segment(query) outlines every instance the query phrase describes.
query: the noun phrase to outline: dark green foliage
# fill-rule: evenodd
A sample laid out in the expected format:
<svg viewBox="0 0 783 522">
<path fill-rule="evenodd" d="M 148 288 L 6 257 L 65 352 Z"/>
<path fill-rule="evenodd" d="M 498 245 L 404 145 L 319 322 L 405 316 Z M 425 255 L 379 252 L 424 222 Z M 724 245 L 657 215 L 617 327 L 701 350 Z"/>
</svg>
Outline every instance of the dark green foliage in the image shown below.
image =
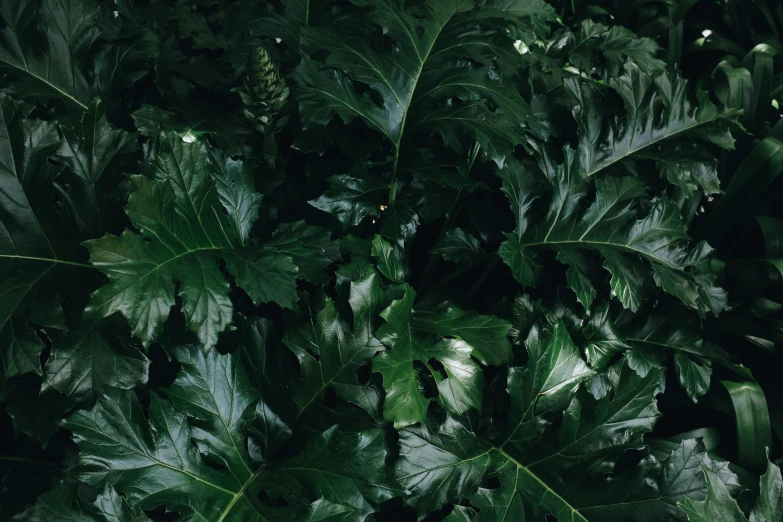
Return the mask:
<svg viewBox="0 0 783 522">
<path fill-rule="evenodd" d="M 0 0 L 0 519 L 40 521 L 494 522 L 779 521 L 783 515 L 780 449 L 783 240 L 779 174 L 783 171 L 780 56 L 783 12 L 774 2 L 701 1 L 387 0 L 115 0 Z"/>
</svg>

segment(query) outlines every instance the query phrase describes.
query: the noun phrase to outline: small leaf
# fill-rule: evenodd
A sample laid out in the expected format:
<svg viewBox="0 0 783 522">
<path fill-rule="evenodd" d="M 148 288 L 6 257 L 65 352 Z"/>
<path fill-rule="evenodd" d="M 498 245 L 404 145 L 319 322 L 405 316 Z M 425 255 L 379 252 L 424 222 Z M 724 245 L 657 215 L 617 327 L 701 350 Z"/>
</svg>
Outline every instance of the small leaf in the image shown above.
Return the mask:
<svg viewBox="0 0 783 522">
<path fill-rule="evenodd" d="M 404 270 L 400 262 L 396 256 L 394 249 L 390 244 L 379 235 L 375 235 L 372 244 L 372 257 L 377 260 L 378 269 L 384 276 L 392 281 L 403 282 L 405 275 Z"/>
<path fill-rule="evenodd" d="M 476 264 L 484 260 L 487 255 L 479 242 L 475 237 L 465 230 L 460 228 L 454 228 L 447 231 L 444 236 L 435 246 L 431 252 L 441 255 L 446 260 L 455 262 L 459 265 L 471 265 Z"/>
<path fill-rule="evenodd" d="M 369 178 L 356 179 L 347 175 L 338 175 L 330 178 L 331 190 L 318 198 L 309 202 L 314 207 L 334 215 L 344 227 L 356 226 L 363 218 L 369 215 L 378 217 L 380 212 L 379 207 L 388 189 L 388 185 L 377 180 Z"/>
</svg>

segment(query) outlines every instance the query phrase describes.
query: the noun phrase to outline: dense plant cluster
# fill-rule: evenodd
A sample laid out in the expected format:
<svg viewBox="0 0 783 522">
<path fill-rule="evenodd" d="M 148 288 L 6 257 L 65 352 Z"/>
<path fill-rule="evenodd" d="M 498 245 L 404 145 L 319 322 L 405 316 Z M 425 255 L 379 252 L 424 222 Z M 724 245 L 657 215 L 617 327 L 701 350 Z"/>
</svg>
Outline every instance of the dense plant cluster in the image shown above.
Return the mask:
<svg viewBox="0 0 783 522">
<path fill-rule="evenodd" d="M 39 521 L 560 521 L 782 521 L 783 483 L 778 462 L 783 431 L 779 347 L 783 342 L 783 223 L 779 174 L 783 171 L 782 68 L 783 8 L 775 1 L 695 0 L 561 1 L 515 0 L 0 0 L 0 465 L 0 519 Z"/>
</svg>

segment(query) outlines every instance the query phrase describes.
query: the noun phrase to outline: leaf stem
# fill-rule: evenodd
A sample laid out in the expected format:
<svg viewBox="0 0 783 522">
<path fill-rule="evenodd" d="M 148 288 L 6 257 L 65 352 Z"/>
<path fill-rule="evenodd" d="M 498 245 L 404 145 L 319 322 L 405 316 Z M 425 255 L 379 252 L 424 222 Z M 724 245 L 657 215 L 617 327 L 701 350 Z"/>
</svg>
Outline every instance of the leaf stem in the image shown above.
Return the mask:
<svg viewBox="0 0 783 522">
<path fill-rule="evenodd" d="M 34 464 L 42 466 L 54 466 L 53 462 L 37 459 L 33 459 L 25 457 L 12 456 L 4 455 L 0 455 L 0 461 L 7 461 L 25 463 Z"/>
<path fill-rule="evenodd" d="M 92 265 L 82 263 L 63 260 L 58 259 L 54 258 L 46 258 L 30 256 L 10 255 L 4 254 L 0 254 L 0 259 L 20 259 L 30 261 L 37 261 L 46 262 L 54 264 L 62 264 L 84 268 L 97 269 Z"/>
</svg>

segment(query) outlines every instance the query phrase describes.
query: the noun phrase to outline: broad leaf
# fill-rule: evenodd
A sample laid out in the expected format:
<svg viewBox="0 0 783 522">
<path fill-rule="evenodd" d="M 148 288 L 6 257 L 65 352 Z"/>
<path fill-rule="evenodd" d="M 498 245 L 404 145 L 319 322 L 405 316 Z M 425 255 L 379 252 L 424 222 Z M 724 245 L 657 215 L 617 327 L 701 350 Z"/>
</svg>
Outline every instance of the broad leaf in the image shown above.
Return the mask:
<svg viewBox="0 0 783 522">
<path fill-rule="evenodd" d="M 330 231 L 320 226 L 311 226 L 302 221 L 281 224 L 269 241 L 264 244 L 264 248 L 284 256 L 289 256 L 298 268 L 297 277 L 318 284 L 324 284 L 329 278 L 329 274 L 324 271 L 329 265 L 341 258 L 340 252 L 336 243 L 332 240 Z"/>
<path fill-rule="evenodd" d="M 130 389 L 147 383 L 150 362 L 137 348 L 125 345 L 118 339 L 108 340 L 92 321 L 85 321 L 79 329 L 73 330 L 55 340 L 52 351 L 46 363 L 41 391 L 52 389 L 59 391 L 77 403 L 91 402 L 103 394 L 107 387 L 113 387 L 121 389 Z"/>
<path fill-rule="evenodd" d="M 108 485 L 103 488 L 92 503 L 83 502 L 78 498 L 77 485 L 69 485 L 63 482 L 58 482 L 52 489 L 39 498 L 28 520 L 32 522 L 118 522 L 122 521 L 133 522 L 147 522 L 151 520 L 139 509 L 131 509 L 127 504 L 124 498 Z"/>
<path fill-rule="evenodd" d="M 106 178 L 121 157 L 137 147 L 136 139 L 138 135 L 112 128 L 106 117 L 105 104 L 96 99 L 89 104 L 79 127 L 62 129 L 64 139 L 57 153 L 57 157 L 68 165 L 68 171 L 57 178 L 57 188 L 63 196 L 83 239 L 98 237 L 111 228 L 109 223 L 119 202 L 110 198 L 112 186 L 118 182 Z"/>
<path fill-rule="evenodd" d="M 297 95 L 304 128 L 327 125 L 336 114 L 347 124 L 358 118 L 383 136 L 393 148 L 390 156 L 391 172 L 387 185 L 390 203 L 396 198 L 397 181 L 415 136 L 438 133 L 447 146 L 464 153 L 477 141 L 485 153 L 500 165 L 522 137 L 531 112 L 527 103 L 513 86 L 503 81 L 490 67 L 498 56 L 514 58 L 512 40 L 493 28 L 493 24 L 503 29 L 536 27 L 541 30 L 554 13 L 540 2 L 485 1 L 478 5 L 463 0 L 429 1 L 409 5 L 392 0 L 353 0 L 355 6 L 368 8 L 369 19 L 395 44 L 379 50 L 369 43 L 368 32 L 348 19 L 344 25 L 339 21 L 316 28 L 302 28 L 301 48 L 308 54 L 327 51 L 326 59 L 320 64 L 305 56 L 294 77 L 300 88 Z M 374 95 L 357 93 L 355 86 L 359 83 L 369 87 Z"/>
<path fill-rule="evenodd" d="M 338 175 L 330 178 L 331 190 L 309 203 L 319 209 L 334 215 L 344 227 L 354 226 L 360 223 L 363 218 L 369 215 L 379 217 L 379 205 L 384 201 L 384 196 L 388 188 L 386 184 L 381 181 L 368 177 L 356 178 L 346 175 Z"/>
<path fill-rule="evenodd" d="M 404 280 L 405 274 L 404 269 L 397 258 L 393 246 L 380 236 L 376 235 L 373 240 L 371 254 L 377 261 L 378 270 L 386 277 L 392 281 L 400 282 Z"/>
<path fill-rule="evenodd" d="M 508 335 L 511 325 L 506 321 L 491 315 L 484 315 L 460 309 L 448 303 L 443 303 L 437 306 L 418 309 L 412 320 L 412 325 L 414 329 L 438 334 L 445 337 L 452 337 L 463 341 L 473 350 L 472 355 L 485 364 L 499 365 L 509 363 L 512 357 L 510 343 Z"/>
<path fill-rule="evenodd" d="M 0 67 L 12 75 L 15 80 L 14 92 L 26 96 L 45 98 L 55 97 L 82 110 L 87 110 L 93 91 L 87 76 L 88 69 L 87 58 L 88 49 L 98 36 L 98 5 L 90 0 L 43 0 L 39 3 L 31 0 L 4 0 L 0 5 L 0 15 L 4 21 L 0 37 Z"/>
<path fill-rule="evenodd" d="M 468 512 L 471 520 L 489 521 L 536 520 L 550 516 L 574 522 L 623 520 L 678 519 L 683 515 L 675 503 L 687 497 L 705 495 L 706 485 L 699 471 L 702 464 L 714 470 L 728 485 L 737 486 L 736 477 L 729 472 L 725 463 L 719 464 L 710 460 L 701 444 L 694 440 L 684 441 L 662 464 L 649 454 L 616 476 L 611 472 L 626 449 L 640 446 L 642 435 L 651 430 L 658 415 L 653 394 L 659 383 L 659 372 L 642 379 L 622 363 L 617 374 L 619 381 L 613 398 L 596 401 L 584 392 L 574 393 L 569 376 L 559 388 L 556 382 L 563 377 L 551 354 L 546 357 L 549 362 L 541 367 L 551 373 L 526 368 L 509 379 L 509 390 L 518 402 L 513 411 L 520 412 L 535 405 L 536 413 L 519 414 L 511 420 L 512 434 L 503 442 L 491 442 L 480 438 L 462 423 L 450 417 L 440 424 L 432 422 L 425 427 L 407 429 L 400 434 L 403 458 L 397 469 L 402 482 L 412 493 L 410 504 L 421 511 L 430 511 L 461 498 L 469 498 L 472 507 Z M 500 486 L 489 489 L 481 485 L 489 477 L 495 477 Z M 571 361 L 560 346 L 554 345 L 548 349 Z M 530 398 L 528 391 L 549 390 Z M 556 429 L 549 419 L 561 419 Z"/>
<path fill-rule="evenodd" d="M 300 416 L 316 401 L 320 402 L 328 388 L 333 388 L 339 397 L 363 407 L 372 414 L 375 405 L 367 402 L 366 395 L 369 390 L 358 383 L 357 370 L 384 348 L 375 337 L 376 318 L 383 302 L 383 293 L 380 283 L 380 278 L 371 264 L 365 260 L 358 259 L 341 271 L 349 281 L 348 301 L 353 314 L 352 324 L 342 318 L 335 303 L 329 299 L 313 319 L 309 307 L 304 303 L 299 315 L 288 314 L 284 342 L 298 359 L 301 373 L 298 379 L 292 383 L 296 417 Z"/>
<path fill-rule="evenodd" d="M 222 258 L 239 285 L 257 302 L 275 302 L 285 307 L 292 307 L 296 300 L 294 279 L 298 270 L 291 258 L 262 248 L 243 248 L 242 235 L 245 221 L 253 219 L 253 205 L 245 206 L 235 201 L 226 185 L 225 172 L 213 173 L 204 142 L 187 143 L 174 133 L 161 135 L 154 145 L 152 165 L 154 180 L 143 176 L 131 176 L 132 192 L 125 211 L 142 234 L 127 230 L 119 237 L 108 235 L 84 244 L 91 253 L 91 263 L 109 276 L 109 284 L 95 291 L 87 311 L 95 316 L 104 317 L 119 311 L 127 318 L 135 335 L 147 346 L 158 335 L 174 304 L 176 282 L 187 324 L 207 349 L 216 343 L 218 334 L 231 323 L 233 307 L 228 295 L 230 286 L 217 265 Z M 242 176 L 238 174 L 232 183 L 242 183 Z"/>
<path fill-rule="evenodd" d="M 183 369 L 166 393 L 169 401 L 154 393 L 149 407 L 149 420 L 143 415 L 141 406 L 132 392 L 113 392 L 100 398 L 92 410 L 76 412 L 63 423 L 80 447 L 79 464 L 73 471 L 80 480 L 95 486 L 110 485 L 125 496 L 130 507 L 146 509 L 162 504 L 183 514 L 186 520 L 261 521 L 276 517 L 296 519 L 296 508 L 278 508 L 267 506 L 255 498 L 260 489 L 268 489 L 272 495 L 284 494 L 302 504 L 308 504 L 322 497 L 330 502 L 349 505 L 353 510 L 343 519 L 359 522 L 392 494 L 394 484 L 383 466 L 384 449 L 381 431 L 342 436 L 335 427 L 314 438 L 299 456 L 283 463 L 265 462 L 259 466 L 251 461 L 247 448 L 248 429 L 259 398 L 235 355 L 222 356 L 214 350 L 206 354 L 197 346 L 176 348 L 175 353 Z M 223 469 L 219 471 L 208 465 L 205 459 L 219 463 Z"/>
<path fill-rule="evenodd" d="M 460 228 L 454 228 L 447 231 L 442 238 L 435 246 L 431 252 L 441 255 L 446 260 L 455 262 L 459 265 L 469 265 L 476 264 L 486 259 L 487 255 L 479 242 L 475 237 L 465 230 Z"/>
<path fill-rule="evenodd" d="M 614 78 L 618 76 L 627 62 L 633 63 L 643 72 L 650 75 L 662 72 L 665 68 L 666 64 L 656 57 L 660 49 L 657 43 L 651 38 L 640 38 L 630 30 L 620 26 L 614 26 L 608 27 L 590 20 L 583 20 L 578 31 L 568 34 L 569 42 L 563 47 L 569 54 L 569 61 L 582 71 L 588 74 L 598 69 L 605 73 L 601 75 L 607 78 Z M 602 64 L 601 56 L 606 61 Z"/>
<path fill-rule="evenodd" d="M 438 402 L 449 411 L 462 414 L 473 408 L 480 408 L 483 396 L 483 374 L 479 365 L 470 357 L 475 348 L 463 340 L 443 339 L 426 335 L 427 329 L 421 329 L 413 309 L 416 292 L 406 285 L 404 297 L 395 301 L 380 314 L 386 322 L 378 331 L 378 337 L 389 349 L 373 359 L 373 370 L 382 374 L 386 393 L 384 404 L 384 417 L 394 422 L 395 426 L 401 428 L 424 420 L 429 402 L 423 393 L 423 385 L 418 375 L 417 366 L 421 366 L 437 382 Z M 430 365 L 431 358 L 437 360 L 444 368 L 440 373 Z"/>
<path fill-rule="evenodd" d="M 711 361 L 727 360 L 727 355 L 714 344 L 703 340 L 697 329 L 681 314 L 670 314 L 664 315 L 652 314 L 636 319 L 629 314 L 623 314 L 617 321 L 620 334 L 633 348 L 628 352 L 629 362 L 634 370 L 643 375 L 652 367 L 663 368 L 665 361 L 663 351 L 672 352 L 679 381 L 691 398 L 695 401 L 709 389 L 711 373 Z"/>
<path fill-rule="evenodd" d="M 541 247 L 556 248 L 559 253 L 558 258 L 569 265 L 568 282 L 582 303 L 588 306 L 592 303 L 595 290 L 593 281 L 598 276 L 589 272 L 580 251 L 597 251 L 604 259 L 604 266 L 612 275 L 611 285 L 614 293 L 626 308 L 636 311 L 642 299 L 643 278 L 652 279 L 666 291 L 703 314 L 711 311 L 717 314 L 725 305 L 717 307 L 711 295 L 716 291 L 711 278 L 701 277 L 697 270 L 709 261 L 712 250 L 705 242 L 692 246 L 676 205 L 665 196 L 652 201 L 648 211 L 640 217 L 639 199 L 644 193 L 644 185 L 632 177 L 596 179 L 595 199 L 589 198 L 588 183 L 573 151 L 566 148 L 566 162 L 558 167 L 552 189 L 552 197 L 546 216 L 526 227 L 529 217 L 519 213 L 516 235 L 507 234 L 508 239 L 498 251 L 522 284 L 533 285 L 538 267 L 535 261 L 535 249 Z M 650 264 L 651 270 L 640 266 L 643 261 Z M 514 207 L 528 209 L 528 203 L 518 205 Z"/>
<path fill-rule="evenodd" d="M 74 262 L 72 248 L 52 200 L 52 181 L 59 172 L 47 159 L 59 147 L 59 139 L 55 126 L 49 122 L 25 119 L 26 108 L 0 93 L 0 215 L 0 273 L 3 277 L 0 281 L 0 369 L 5 377 L 17 376 L 30 372 L 42 375 L 39 359 L 45 345 L 27 323 L 32 318 L 39 325 L 63 328 L 62 311 L 51 292 L 45 285 L 54 274 L 68 274 L 67 270 L 90 270 L 89 266 Z M 37 304 L 49 299 L 50 305 Z M 84 212 L 92 212 L 84 206 Z"/>
<path fill-rule="evenodd" d="M 768 460 L 766 473 L 761 477 L 759 495 L 747 519 L 719 474 L 707 466 L 702 466 L 703 473 L 708 485 L 706 499 L 700 501 L 693 498 L 687 498 L 678 504 L 686 513 L 689 521 L 695 522 L 770 522 L 780 519 L 783 515 L 783 481 L 779 467 Z"/>
<path fill-rule="evenodd" d="M 578 102 L 573 111 L 580 132 L 578 150 L 579 161 L 586 176 L 592 176 L 620 162 L 637 158 L 661 160 L 661 169 L 666 178 L 689 195 L 697 191 L 712 193 L 719 192 L 716 162 L 702 151 L 690 153 L 684 145 L 693 140 L 711 143 L 729 149 L 733 148 L 733 141 L 727 127 L 730 120 L 736 115 L 736 111 L 718 109 L 709 99 L 705 91 L 700 91 L 696 103 L 689 101 L 687 83 L 676 75 L 665 73 L 654 78 L 643 73 L 635 63 L 629 61 L 624 68 L 624 74 L 610 79 L 609 84 L 623 100 L 626 114 L 624 118 L 603 118 L 607 111 L 598 94 L 589 84 L 572 79 L 566 80 L 565 86 Z M 682 140 L 683 145 L 676 146 L 673 140 Z"/>
</svg>

